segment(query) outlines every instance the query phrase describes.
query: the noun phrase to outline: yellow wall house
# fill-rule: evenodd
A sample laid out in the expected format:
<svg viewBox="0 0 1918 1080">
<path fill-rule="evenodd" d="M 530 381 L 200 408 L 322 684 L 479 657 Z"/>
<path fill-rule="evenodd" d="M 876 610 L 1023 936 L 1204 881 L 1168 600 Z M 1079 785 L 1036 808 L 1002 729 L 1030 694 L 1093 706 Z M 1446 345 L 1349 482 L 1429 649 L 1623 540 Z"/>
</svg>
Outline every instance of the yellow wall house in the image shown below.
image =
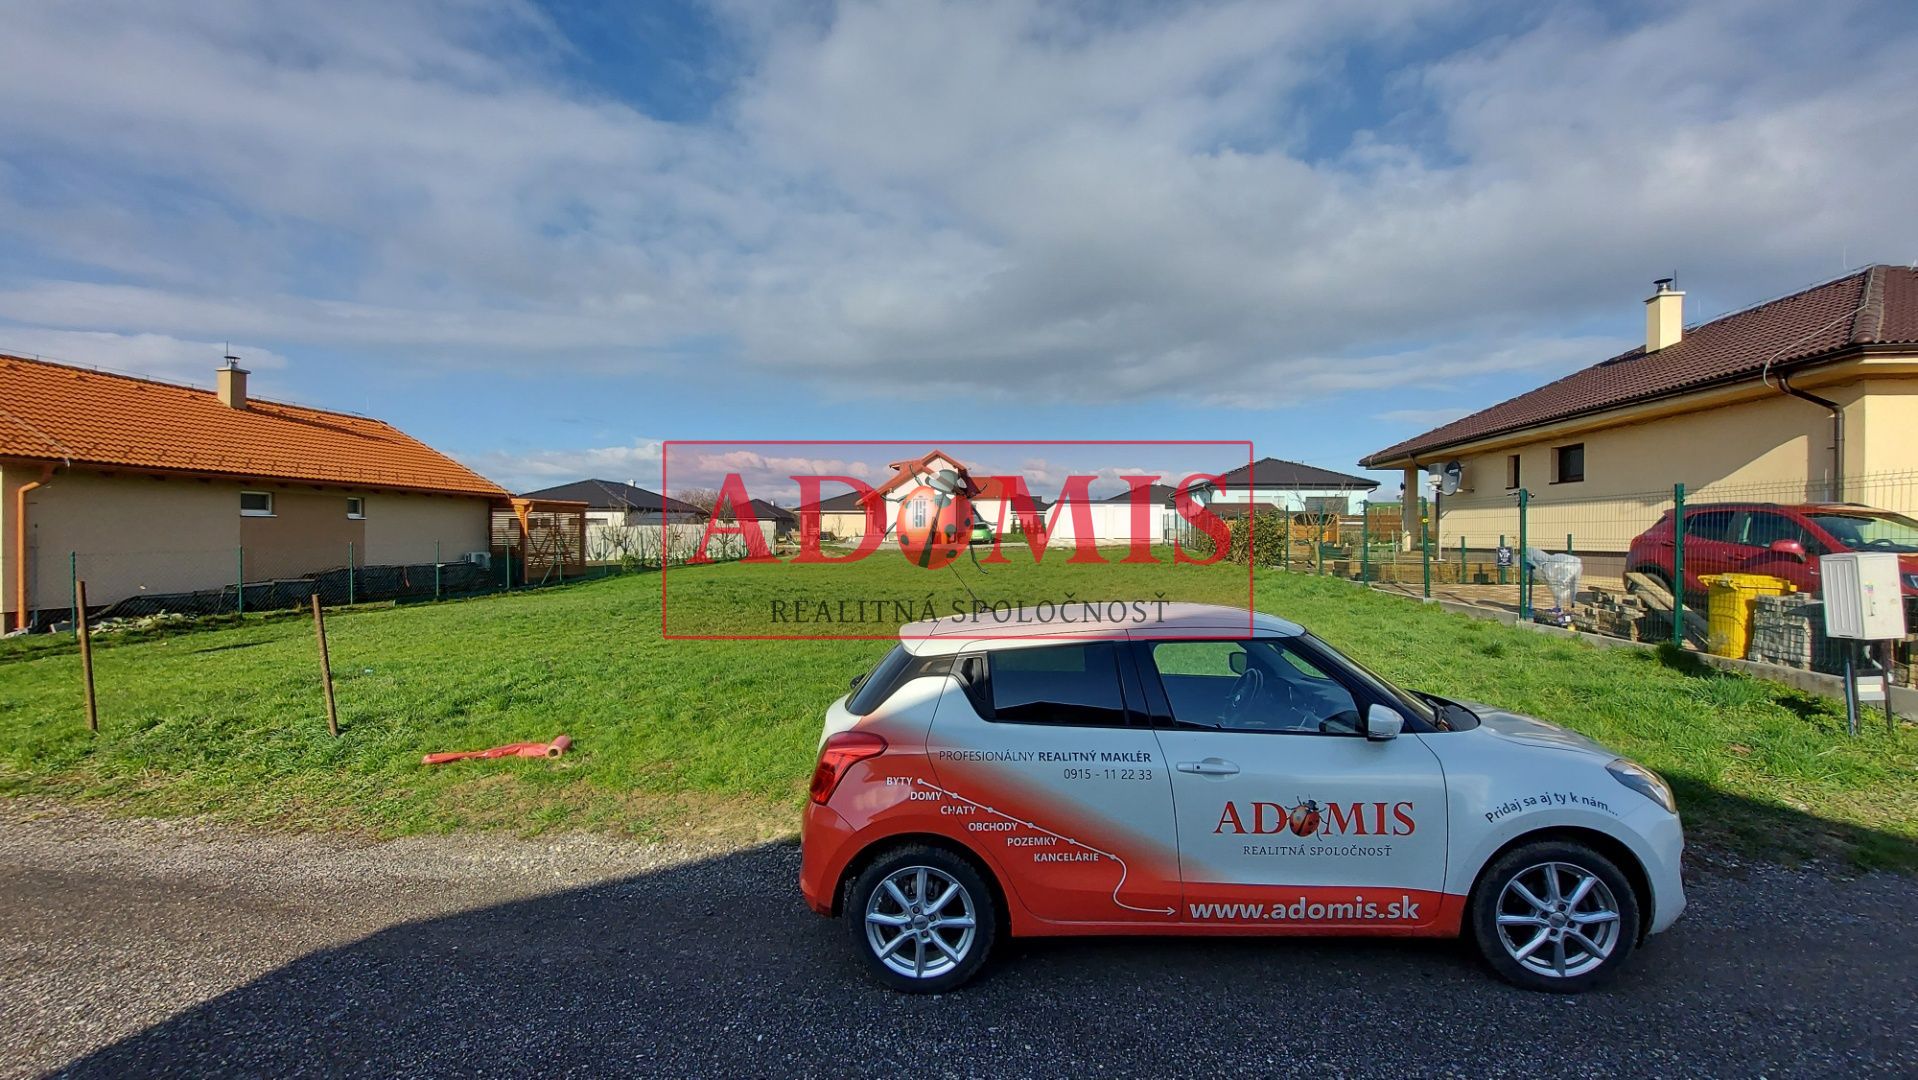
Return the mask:
<svg viewBox="0 0 1918 1080">
<path fill-rule="evenodd" d="M 414 565 L 488 549 L 490 508 L 508 497 L 500 487 L 383 422 L 352 415 L 247 398 L 247 371 L 231 365 L 218 371 L 215 392 L 0 354 L 0 607 L 9 630 L 67 614 L 72 607 L 70 557 L 81 566 L 90 608 L 140 594 L 157 595 L 230 586 L 243 570 L 247 582 L 287 578 L 346 566 L 350 550 L 355 566 Z"/>
<path fill-rule="evenodd" d="M 1533 546 L 1565 551 L 1567 535 L 1590 569 L 1616 572 L 1626 547 L 1670 506 L 1673 484 L 1686 484 L 1688 506 L 1716 500 L 1789 503 L 1858 501 L 1909 514 L 1918 513 L 1918 269 L 1879 265 L 1689 328 L 1683 328 L 1683 293 L 1661 280 L 1646 303 L 1646 343 L 1638 348 L 1370 455 L 1360 463 L 1367 468 L 1405 470 L 1407 491 L 1417 497 L 1422 472 L 1456 461 L 1463 468 L 1459 491 L 1435 501 L 1434 534 L 1441 554 L 1456 553 L 1462 539 L 1475 553 L 1516 539 L 1518 490 L 1529 492 L 1528 538 Z M 1406 515 L 1408 535 L 1417 529 L 1417 515 Z"/>
</svg>

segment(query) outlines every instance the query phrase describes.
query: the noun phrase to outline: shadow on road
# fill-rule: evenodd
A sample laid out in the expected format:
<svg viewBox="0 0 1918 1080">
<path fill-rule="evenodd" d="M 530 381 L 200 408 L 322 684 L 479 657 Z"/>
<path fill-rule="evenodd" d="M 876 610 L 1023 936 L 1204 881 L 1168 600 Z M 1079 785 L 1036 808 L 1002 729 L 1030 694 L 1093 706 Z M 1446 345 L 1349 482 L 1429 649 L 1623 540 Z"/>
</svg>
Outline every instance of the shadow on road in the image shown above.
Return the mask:
<svg viewBox="0 0 1918 1080">
<path fill-rule="evenodd" d="M 901 1072 L 1014 1075 L 1222 1072 L 1428 1073 L 1450 1067 L 1478 1073 L 1646 1072 L 1821 1071 L 1829 1047 L 1845 1047 L 1853 1066 L 1886 1066 L 1912 1051 L 1894 1032 L 1909 1021 L 1913 976 L 1886 956 L 1911 955 L 1918 938 L 1901 929 L 1868 941 L 1830 912 L 1864 903 L 1841 882 L 1784 870 L 1787 880 L 1713 878 L 1694 885 L 1692 916 L 1640 952 L 1612 988 L 1574 1000 L 1520 992 L 1493 980 L 1459 943 L 1319 940 L 1072 940 L 1011 943 L 976 985 L 941 998 L 901 996 L 876 988 L 851 952 L 843 924 L 814 917 L 796 899 L 797 847 L 779 843 L 608 883 L 402 925 L 302 958 L 69 1065 L 73 1076 L 544 1073 L 714 1075 Z M 1575 1061 L 1540 1025 L 1577 1032 Z M 1878 883 L 1888 907 L 1898 890 Z"/>
</svg>

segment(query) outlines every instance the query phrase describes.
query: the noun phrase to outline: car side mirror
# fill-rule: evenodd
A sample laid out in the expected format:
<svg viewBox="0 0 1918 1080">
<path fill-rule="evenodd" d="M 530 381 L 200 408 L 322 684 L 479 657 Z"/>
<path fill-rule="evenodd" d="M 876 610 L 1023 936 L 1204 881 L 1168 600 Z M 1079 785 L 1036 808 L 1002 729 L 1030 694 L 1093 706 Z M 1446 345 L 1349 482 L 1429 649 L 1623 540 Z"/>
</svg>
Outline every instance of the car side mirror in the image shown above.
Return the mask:
<svg viewBox="0 0 1918 1080">
<path fill-rule="evenodd" d="M 1229 657 L 1228 664 L 1233 673 L 1241 675 L 1245 673 L 1247 666 L 1247 658 L 1245 652 L 1235 652 Z"/>
<path fill-rule="evenodd" d="M 1802 542 L 1792 539 L 1780 539 L 1772 541 L 1769 547 L 1769 551 L 1775 554 L 1796 558 L 1802 562 L 1806 557 L 1806 552 Z"/>
<path fill-rule="evenodd" d="M 1404 721 L 1403 715 L 1390 707 L 1374 703 L 1368 706 L 1365 718 L 1365 733 L 1368 740 L 1381 741 L 1394 739 L 1400 735 L 1403 729 Z"/>
</svg>

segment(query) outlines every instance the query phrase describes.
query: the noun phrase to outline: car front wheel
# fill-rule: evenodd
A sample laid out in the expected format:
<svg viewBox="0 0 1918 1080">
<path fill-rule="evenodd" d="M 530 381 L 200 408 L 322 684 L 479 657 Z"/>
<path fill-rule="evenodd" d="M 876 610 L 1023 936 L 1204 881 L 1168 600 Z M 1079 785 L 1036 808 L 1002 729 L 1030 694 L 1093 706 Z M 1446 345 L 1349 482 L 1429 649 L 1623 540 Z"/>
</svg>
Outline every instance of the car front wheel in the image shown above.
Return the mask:
<svg viewBox="0 0 1918 1080">
<path fill-rule="evenodd" d="M 966 982 L 977 972 L 989 953 L 997 932 L 997 915 L 989 889 L 978 871 L 963 858 L 937 847 L 913 846 L 883 855 L 854 880 L 846 907 L 855 946 L 884 983 L 897 990 L 921 993 L 945 992 Z"/>
<path fill-rule="evenodd" d="M 1608 859 L 1582 844 L 1549 841 L 1524 845 L 1500 857 L 1482 877 L 1471 903 L 1472 926 L 1480 949 L 1493 968 L 1507 980 L 1523 988 L 1560 993 L 1580 993 L 1610 978 L 1631 952 L 1638 937 L 1640 916 L 1636 897 L 1622 872 Z"/>
</svg>

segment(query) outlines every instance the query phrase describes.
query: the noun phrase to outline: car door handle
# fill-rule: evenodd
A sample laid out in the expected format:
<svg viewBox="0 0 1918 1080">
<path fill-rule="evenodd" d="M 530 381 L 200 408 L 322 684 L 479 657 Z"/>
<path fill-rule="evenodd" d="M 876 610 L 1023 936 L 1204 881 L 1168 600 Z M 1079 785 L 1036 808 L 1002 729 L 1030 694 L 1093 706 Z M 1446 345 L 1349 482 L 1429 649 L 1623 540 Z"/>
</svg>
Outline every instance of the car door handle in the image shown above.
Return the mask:
<svg viewBox="0 0 1918 1080">
<path fill-rule="evenodd" d="M 1200 761 L 1180 762 L 1175 766 L 1178 771 L 1204 775 L 1236 775 L 1240 770 L 1236 764 L 1216 758 L 1209 758 Z"/>
</svg>

